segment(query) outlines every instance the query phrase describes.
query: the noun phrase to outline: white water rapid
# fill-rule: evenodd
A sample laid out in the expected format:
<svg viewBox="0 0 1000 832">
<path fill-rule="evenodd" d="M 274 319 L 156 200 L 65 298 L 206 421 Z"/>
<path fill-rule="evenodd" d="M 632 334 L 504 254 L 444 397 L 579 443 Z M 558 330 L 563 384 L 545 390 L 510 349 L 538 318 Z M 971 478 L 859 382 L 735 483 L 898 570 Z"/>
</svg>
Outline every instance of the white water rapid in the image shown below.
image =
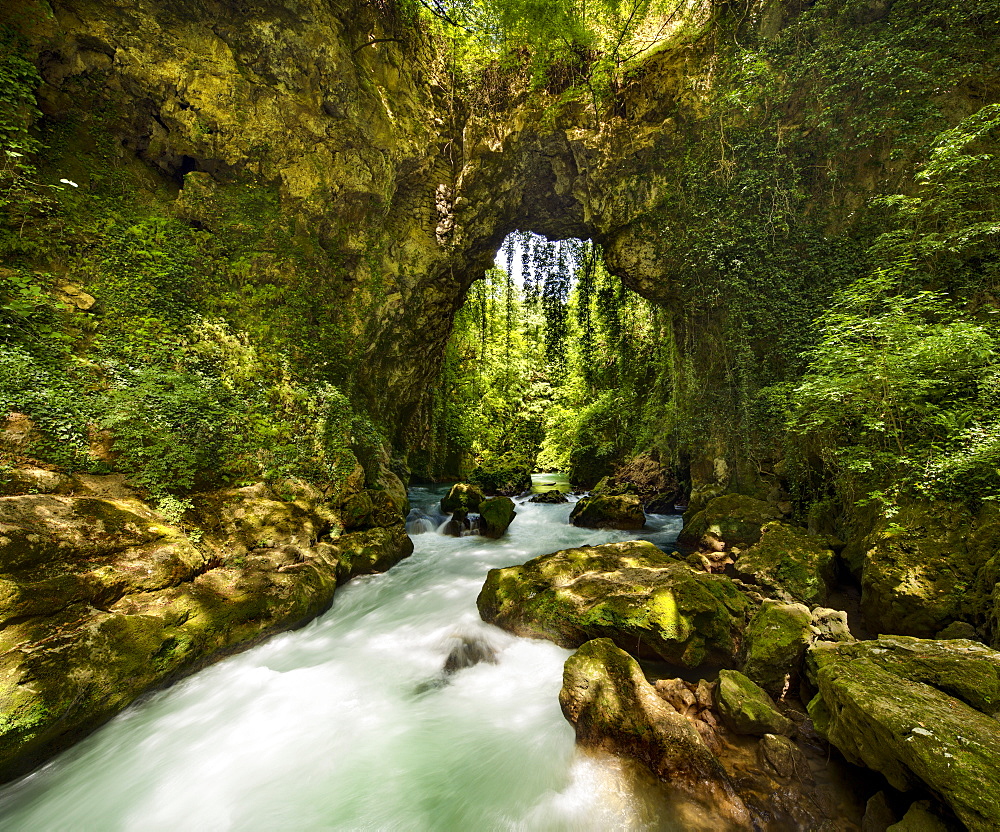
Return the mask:
<svg viewBox="0 0 1000 832">
<path fill-rule="evenodd" d="M 557 698 L 567 651 L 547 642 L 515 638 L 481 621 L 474 603 L 488 569 L 520 563 L 536 555 L 574 546 L 642 536 L 667 547 L 676 537 L 681 518 L 650 516 L 650 528 L 640 533 L 582 530 L 568 525 L 570 506 L 522 503 L 508 534 L 496 541 L 475 536 L 447 537 L 427 531 L 414 535 L 415 554 L 385 574 L 357 579 L 338 590 L 332 609 L 306 627 L 276 637 L 141 701 L 78 745 L 39 770 L 0 790 L 0 828 L 8 832 L 220 831 L 225 830 L 427 830 L 565 830 L 574 832 L 673 828 L 656 808 L 632 791 L 630 778 L 610 759 L 585 755 L 575 749 L 572 727 L 562 718 Z M 466 653 L 495 651 L 496 664 L 486 661 L 445 674 L 446 659 L 464 641 Z M 412 502 L 430 516 L 444 489 L 413 489 Z"/>
</svg>

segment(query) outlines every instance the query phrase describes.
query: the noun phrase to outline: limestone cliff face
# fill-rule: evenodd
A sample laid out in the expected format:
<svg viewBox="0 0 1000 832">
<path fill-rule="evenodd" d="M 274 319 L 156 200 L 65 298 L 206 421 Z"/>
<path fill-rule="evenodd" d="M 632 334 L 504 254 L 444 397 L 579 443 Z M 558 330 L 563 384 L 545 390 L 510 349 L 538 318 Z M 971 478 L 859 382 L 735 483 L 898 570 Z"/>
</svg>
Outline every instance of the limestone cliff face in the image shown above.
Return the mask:
<svg viewBox="0 0 1000 832">
<path fill-rule="evenodd" d="M 436 371 L 455 311 L 507 232 L 521 227 L 554 237 L 592 237 L 607 244 L 609 264 L 632 286 L 651 298 L 666 300 L 671 296 L 659 252 L 636 220 L 657 202 L 659 177 L 647 167 L 652 150 L 675 140 L 668 115 L 680 104 L 684 62 L 700 60 L 689 50 L 668 60 L 666 72 L 652 67 L 641 87 L 625 95 L 626 115 L 598 125 L 586 106 L 564 108 L 554 120 L 545 113 L 551 99 L 527 92 L 524 80 L 512 76 L 513 94 L 499 113 L 482 114 L 452 87 L 442 59 L 425 33 L 380 6 L 339 2 L 185 3 L 55 2 L 51 12 L 30 0 L 19 0 L 4 15 L 32 40 L 44 82 L 38 96 L 45 119 L 58 122 L 101 114 L 100 128 L 115 136 L 119 165 L 144 164 L 136 184 L 164 202 L 164 210 L 213 231 L 212 203 L 220 191 L 236 188 L 277 188 L 282 217 L 316 238 L 332 257 L 325 270 L 308 276 L 317 286 L 317 301 L 341 305 L 358 394 L 381 421 L 403 427 Z M 283 267 L 268 252 L 256 251 L 249 280 L 264 283 Z M 73 172 L 85 189 L 94 171 Z M 180 186 L 172 206 L 163 195 Z"/>
</svg>

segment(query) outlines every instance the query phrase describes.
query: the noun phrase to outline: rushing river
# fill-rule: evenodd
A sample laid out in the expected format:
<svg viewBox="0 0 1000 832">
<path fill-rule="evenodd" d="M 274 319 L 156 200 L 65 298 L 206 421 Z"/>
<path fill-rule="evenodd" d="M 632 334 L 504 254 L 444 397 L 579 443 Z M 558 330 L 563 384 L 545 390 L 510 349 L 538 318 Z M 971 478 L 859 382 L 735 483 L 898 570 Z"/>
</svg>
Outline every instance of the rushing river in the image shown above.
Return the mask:
<svg viewBox="0 0 1000 832">
<path fill-rule="evenodd" d="M 571 727 L 562 717 L 557 698 L 567 651 L 547 642 L 515 638 L 479 620 L 475 602 L 487 571 L 563 548 L 642 536 L 666 547 L 676 538 L 680 518 L 654 516 L 643 533 L 584 530 L 567 524 L 571 506 L 522 503 L 507 535 L 498 542 L 475 536 L 452 538 L 429 532 L 414 535 L 415 553 L 386 574 L 359 578 L 338 590 L 332 609 L 306 627 L 279 636 L 143 700 L 52 763 L 0 791 L 0 828 L 8 832 L 152 830 L 392 830 L 591 830 L 668 828 L 659 812 L 631 790 L 631 780 L 611 760 L 577 753 Z M 483 641 L 496 650 L 496 664 L 486 662 L 445 674 L 445 658 L 462 639 Z M 410 492 L 414 507 L 430 516 L 445 489 L 435 487 Z"/>
</svg>

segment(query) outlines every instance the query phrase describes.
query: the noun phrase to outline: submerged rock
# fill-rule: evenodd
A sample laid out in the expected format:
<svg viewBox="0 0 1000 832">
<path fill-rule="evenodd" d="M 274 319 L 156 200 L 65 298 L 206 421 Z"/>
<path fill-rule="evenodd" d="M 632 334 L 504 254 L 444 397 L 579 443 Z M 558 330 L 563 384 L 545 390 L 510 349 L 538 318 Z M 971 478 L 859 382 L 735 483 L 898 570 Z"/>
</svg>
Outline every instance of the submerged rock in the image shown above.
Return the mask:
<svg viewBox="0 0 1000 832">
<path fill-rule="evenodd" d="M 972 641 L 938 641 L 899 637 L 884 637 L 873 641 L 834 644 L 820 641 L 810 649 L 808 664 L 810 679 L 819 691 L 808 706 L 817 730 L 842 752 L 849 761 L 881 772 L 893 787 L 904 791 L 922 784 L 942 798 L 969 830 L 993 830 L 1000 827 L 1000 753 L 997 742 L 998 686 L 1000 682 L 1000 654 Z"/>
<path fill-rule="evenodd" d="M 482 634 L 462 635 L 457 637 L 458 642 L 449 653 L 443 668 L 445 673 L 452 673 L 484 662 L 493 664 L 497 663 L 498 648 L 493 644 Z"/>
<path fill-rule="evenodd" d="M 535 558 L 522 565 L 491 570 L 477 601 L 482 618 L 520 636 L 549 639 L 564 647 L 577 647 L 591 638 L 610 637 L 626 651 L 657 656 L 680 666 L 734 665 L 752 604 L 729 578 L 697 571 L 665 554 L 647 541 L 630 541 L 565 550 Z"/>
<path fill-rule="evenodd" d="M 635 660 L 607 638 L 588 641 L 566 661 L 559 699 L 565 717 L 574 726 L 578 743 L 603 748 L 639 759 L 673 787 L 695 792 L 706 800 L 722 818 L 739 828 L 751 828 L 750 817 L 718 759 L 708 748 L 691 722 L 658 695 Z"/>
<path fill-rule="evenodd" d="M 121 711 L 139 696 L 278 631 L 306 622 L 329 606 L 337 584 L 354 575 L 385 569 L 413 551 L 402 524 L 343 535 L 330 542 L 316 542 L 331 521 L 320 493 L 294 485 L 282 499 L 262 485 L 199 496 L 193 516 L 202 535 L 198 544 L 139 500 L 39 495 L 0 498 L 0 712 L 0 779 L 25 772 Z"/>
<path fill-rule="evenodd" d="M 735 733 L 759 736 L 770 734 L 791 735 L 794 730 L 794 723 L 778 711 L 774 703 L 765 691 L 743 674 L 734 670 L 722 670 L 719 674 L 719 680 L 716 693 L 717 708 L 725 725 Z"/>
<path fill-rule="evenodd" d="M 479 529 L 483 536 L 496 539 L 501 537 L 507 530 L 516 515 L 513 501 L 508 497 L 500 496 L 484 500 L 479 507 L 480 518 L 479 523 Z"/>
<path fill-rule="evenodd" d="M 738 575 L 765 588 L 788 596 L 785 600 L 817 604 L 826 601 L 828 584 L 832 579 L 834 553 L 819 540 L 792 526 L 772 520 L 761 527 L 759 540 L 748 548 L 740 551 L 735 562 L 735 570 Z"/>
<path fill-rule="evenodd" d="M 636 530 L 643 528 L 645 524 L 645 516 L 640 498 L 634 495 L 620 495 L 616 496 L 592 496 L 581 499 L 574 507 L 569 519 L 573 525 L 590 528 Z"/>
<path fill-rule="evenodd" d="M 467 483 L 457 483 L 451 487 L 448 493 L 441 501 L 441 509 L 446 514 L 458 511 L 471 512 L 478 512 L 480 505 L 485 498 L 483 492 L 478 486 Z"/>
</svg>

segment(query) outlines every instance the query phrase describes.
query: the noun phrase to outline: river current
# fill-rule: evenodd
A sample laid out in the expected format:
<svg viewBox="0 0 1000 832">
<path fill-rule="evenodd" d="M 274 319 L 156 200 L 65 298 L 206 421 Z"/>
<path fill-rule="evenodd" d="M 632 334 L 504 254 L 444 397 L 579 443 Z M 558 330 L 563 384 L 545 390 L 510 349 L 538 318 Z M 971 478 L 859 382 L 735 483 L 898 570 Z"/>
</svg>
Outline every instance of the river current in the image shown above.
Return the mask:
<svg viewBox="0 0 1000 832">
<path fill-rule="evenodd" d="M 657 808 L 633 790 L 634 778 L 611 758 L 580 753 L 557 703 L 563 663 L 570 653 L 550 643 L 513 637 L 480 620 L 474 603 L 488 571 L 567 547 L 643 537 L 668 549 L 680 527 L 680 517 L 650 516 L 648 529 L 637 533 L 580 529 L 567 523 L 571 506 L 522 503 L 506 536 L 496 541 L 474 536 L 451 538 L 429 531 L 413 535 L 415 553 L 387 573 L 359 578 L 338 589 L 332 609 L 302 629 L 280 635 L 140 701 L 85 740 L 34 773 L 0 790 L 0 828 L 9 832 L 83 832 L 209 830 L 415 830 L 564 830 L 571 832 L 672 828 Z M 493 649 L 496 660 L 444 673 L 446 658 L 464 639 Z M 411 489 L 412 506 L 431 517 L 445 487 Z"/>
</svg>

